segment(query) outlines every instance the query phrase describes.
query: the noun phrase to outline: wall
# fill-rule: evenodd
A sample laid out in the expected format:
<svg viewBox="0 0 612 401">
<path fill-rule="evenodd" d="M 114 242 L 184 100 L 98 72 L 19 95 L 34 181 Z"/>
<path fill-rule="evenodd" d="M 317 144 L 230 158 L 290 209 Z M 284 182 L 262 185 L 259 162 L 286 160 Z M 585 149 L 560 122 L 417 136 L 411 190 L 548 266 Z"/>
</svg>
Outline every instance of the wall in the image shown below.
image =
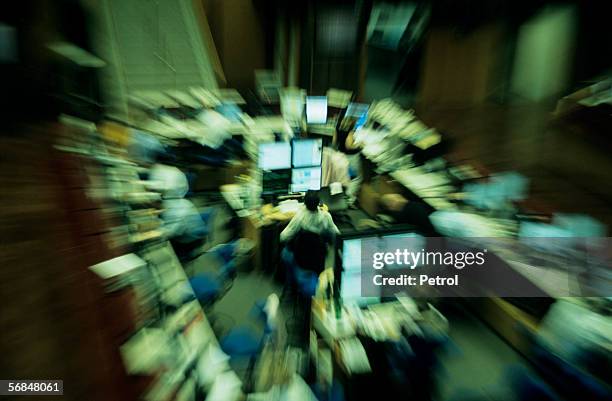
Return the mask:
<svg viewBox="0 0 612 401">
<path fill-rule="evenodd" d="M 288 60 L 286 80 L 287 80 L 287 86 L 292 87 L 298 86 L 299 78 L 299 57 L 300 35 L 299 27 L 297 23 L 291 23 L 289 29 L 289 35 L 288 39 L 289 43 L 288 50 L 288 54 L 287 58 Z"/>
<path fill-rule="evenodd" d="M 186 89 L 193 86 L 215 88 L 217 84 L 214 58 L 209 57 L 209 50 L 192 0 L 178 0 L 174 2 L 153 2 L 146 0 L 90 0 L 88 4 L 97 17 L 96 32 L 96 47 L 100 55 L 108 62 L 109 66 L 103 70 L 101 80 L 111 106 L 110 113 L 121 115 L 126 113 L 127 96 L 137 91 L 145 90 Z"/>
<path fill-rule="evenodd" d="M 424 60 L 419 89 L 419 101 L 424 104 L 451 104 L 464 105 L 484 102 L 494 89 L 501 52 L 502 31 L 501 27 L 495 24 L 490 24 L 465 35 L 459 35 L 451 28 L 437 28 L 430 31 L 426 40 Z"/>
<path fill-rule="evenodd" d="M 214 40 L 226 78 L 228 87 L 240 89 L 252 89 L 254 85 L 254 70 L 266 68 L 266 49 L 264 25 L 260 14 L 251 0 L 202 0 L 211 29 Z"/>
<path fill-rule="evenodd" d="M 574 51 L 574 42 L 576 31 L 576 14 L 573 6 L 558 6 L 546 8 L 526 22 L 519 30 L 513 70 L 511 87 L 514 94 L 527 100 L 538 101 L 557 96 L 561 94 L 566 90 L 571 78 L 571 69 Z"/>
<path fill-rule="evenodd" d="M 363 4 L 357 4 L 337 2 L 325 2 L 321 1 L 314 3 L 310 10 L 312 18 L 307 29 L 303 31 L 302 46 L 307 51 L 302 68 L 308 67 L 308 82 L 302 82 L 302 86 L 307 88 L 310 94 L 325 94 L 330 87 L 358 92 L 360 79 L 360 59 L 363 30 L 365 30 Z"/>
</svg>

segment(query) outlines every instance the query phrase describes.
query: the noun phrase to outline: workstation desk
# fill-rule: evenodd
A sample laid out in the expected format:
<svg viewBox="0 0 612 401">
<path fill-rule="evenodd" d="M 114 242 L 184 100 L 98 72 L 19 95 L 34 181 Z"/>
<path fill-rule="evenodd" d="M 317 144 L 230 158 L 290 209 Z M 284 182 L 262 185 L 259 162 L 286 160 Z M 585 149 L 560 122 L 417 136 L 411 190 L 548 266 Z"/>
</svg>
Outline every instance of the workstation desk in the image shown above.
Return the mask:
<svg viewBox="0 0 612 401">
<path fill-rule="evenodd" d="M 424 202 L 437 211 L 469 211 L 487 233 L 495 232 L 497 236 L 510 238 L 516 236 L 516 228 L 503 219 L 498 219 L 480 214 L 468 209 L 462 210 L 452 200 L 452 194 L 458 190 L 456 183 L 447 171 L 453 168 L 462 168 L 467 179 L 477 179 L 485 175 L 470 166 L 458 166 L 429 169 L 424 166 L 415 166 L 409 162 L 402 164 L 401 160 L 392 160 L 390 168 L 388 159 L 381 162 L 380 151 L 386 147 L 393 147 L 377 141 L 386 137 L 371 141 L 367 140 L 367 134 L 380 135 L 371 129 L 365 129 L 365 146 L 361 149 L 363 183 L 358 194 L 359 205 L 364 212 L 374 218 L 380 211 L 380 199 L 384 194 L 399 193 L 408 199 Z M 295 214 L 297 207 L 275 207 L 270 204 L 260 206 L 260 201 L 251 199 L 253 190 L 249 190 L 248 184 L 236 183 L 220 186 L 220 192 L 239 222 L 240 235 L 253 241 L 255 248 L 253 264 L 257 270 L 276 270 L 278 253 L 280 253 L 278 235 Z M 429 139 L 418 135 L 419 142 L 412 142 L 413 145 L 425 150 L 441 141 L 441 135 L 433 131 L 429 131 Z M 521 274 L 536 282 L 541 281 L 544 285 L 546 280 L 538 280 L 542 275 L 526 274 L 525 264 L 509 260 L 510 264 Z M 427 128 L 413 117 L 409 125 L 418 125 L 419 129 Z"/>
<path fill-rule="evenodd" d="M 506 242 L 512 239 L 516 240 L 518 235 L 519 223 L 509 219 L 488 215 L 469 206 L 460 206 L 456 201 L 455 193 L 461 189 L 453 177 L 449 175 L 449 170 L 459 168 L 447 166 L 431 171 L 423 166 L 400 166 L 395 170 L 379 173 L 382 169 L 380 165 L 375 162 L 376 156 L 366 147 L 362 152 L 364 175 L 365 179 L 361 189 L 360 198 L 360 205 L 366 213 L 374 217 L 381 212 L 379 204 L 382 196 L 386 194 L 401 194 L 409 200 L 419 201 L 428 204 L 434 211 L 453 211 L 470 213 L 471 220 L 483 229 L 480 237 L 503 238 Z M 568 276 L 558 271 L 554 272 L 530 265 L 506 249 L 498 248 L 498 256 L 505 261 L 516 271 L 527 278 L 542 289 L 545 293 L 554 294 L 553 288 L 561 283 L 567 286 Z M 486 174 L 469 165 L 460 166 L 467 180 L 475 180 L 485 177 Z"/>
<path fill-rule="evenodd" d="M 431 345 L 432 352 L 445 344 L 448 338 L 448 321 L 439 311 L 429 304 L 421 311 L 414 301 L 408 297 L 400 297 L 389 302 L 371 304 L 366 308 L 344 306 L 341 317 L 337 318 L 333 305 L 326 299 L 313 299 L 311 310 L 311 332 L 310 351 L 318 373 L 328 381 L 342 384 L 346 401 L 353 401 L 376 399 L 393 399 L 401 394 L 408 399 L 428 399 L 419 397 L 432 392 L 435 387 L 435 369 L 428 365 L 429 357 L 422 358 L 418 351 L 404 366 L 391 364 L 389 357 L 397 356 L 397 347 L 409 340 Z M 407 375 L 395 381 L 394 373 L 405 368 L 420 373 Z"/>
<path fill-rule="evenodd" d="M 296 208 L 289 210 L 282 210 L 270 204 L 258 205 L 251 207 L 245 207 L 244 194 L 248 187 L 243 184 L 228 184 L 220 186 L 220 193 L 237 220 L 237 228 L 241 237 L 251 240 L 254 246 L 252 261 L 253 268 L 258 271 L 266 271 L 276 273 L 276 268 L 280 251 L 279 234 L 295 214 Z"/>
<path fill-rule="evenodd" d="M 459 188 L 455 175 L 451 176 L 450 171 L 461 171 L 464 181 L 477 180 L 488 177 L 488 172 L 476 163 L 450 163 L 445 160 L 442 167 L 429 169 L 424 166 L 416 166 L 408 160 L 402 159 L 402 154 L 397 154 L 393 157 L 381 157 L 381 151 L 389 150 L 392 152 L 399 147 L 398 135 L 388 135 L 393 142 L 386 144 L 373 140 L 363 140 L 361 152 L 363 181 L 358 198 L 360 207 L 369 215 L 375 217 L 382 212 L 380 198 L 386 194 L 400 194 L 409 200 L 420 201 L 427 204 L 437 211 L 447 211 L 468 212 L 483 228 L 483 232 L 512 241 L 517 241 L 518 222 L 491 216 L 469 207 L 464 207 L 456 203 L 454 194 Z M 468 302 L 485 321 L 504 338 L 522 353 L 529 354 L 529 341 L 523 334 L 536 331 L 541 316 L 533 314 L 519 303 L 492 294 L 490 297 L 473 300 Z M 539 299 L 526 300 L 547 305 L 553 302 L 561 288 L 567 287 L 575 279 L 569 271 L 541 267 L 534 261 L 528 261 L 502 247 L 501 249 L 492 249 L 499 258 L 507 264 L 508 268 L 540 289 L 544 295 Z M 413 115 L 411 121 L 417 121 Z M 381 135 L 374 131 L 372 135 Z M 383 126 L 385 121 L 378 121 Z M 402 138 L 407 143 L 411 142 Z"/>
</svg>

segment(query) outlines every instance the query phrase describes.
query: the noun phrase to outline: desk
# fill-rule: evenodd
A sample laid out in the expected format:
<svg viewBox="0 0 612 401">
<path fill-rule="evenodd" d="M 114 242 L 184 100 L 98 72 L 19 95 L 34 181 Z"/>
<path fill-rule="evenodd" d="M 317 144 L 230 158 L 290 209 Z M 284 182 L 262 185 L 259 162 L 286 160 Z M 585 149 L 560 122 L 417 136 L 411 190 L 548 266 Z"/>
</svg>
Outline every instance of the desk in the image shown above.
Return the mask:
<svg viewBox="0 0 612 401">
<path fill-rule="evenodd" d="M 331 311 L 325 300 L 313 299 L 311 318 L 312 327 L 318 336 L 332 349 L 338 348 L 340 344 L 358 336 L 366 337 L 376 341 L 396 341 L 401 338 L 402 332 L 423 336 L 427 334 L 418 326 L 424 324 L 434 327 L 439 335 L 447 335 L 448 325 L 445 318 L 430 305 L 430 309 L 421 313 L 410 297 L 401 297 L 396 301 L 369 305 L 366 309 L 362 309 L 355 307 L 344 307 L 340 319 L 336 318 L 335 312 Z M 346 373 L 350 374 L 356 367 L 350 366 L 351 360 L 337 352 L 336 357 Z"/>
<path fill-rule="evenodd" d="M 443 171 L 428 172 L 422 167 L 412 167 L 410 158 L 402 154 L 403 144 L 403 138 L 379 131 L 365 129 L 360 132 L 361 141 L 363 146 L 361 153 L 365 159 L 363 166 L 364 183 L 361 189 L 365 192 L 359 194 L 360 204 L 366 213 L 374 217 L 379 212 L 378 201 L 383 194 L 396 193 L 407 195 L 408 199 L 420 199 L 437 210 L 445 210 L 456 209 L 455 205 L 446 199 L 447 194 L 455 191 L 448 176 Z M 372 186 L 373 178 L 376 174 L 383 177 Z"/>
<path fill-rule="evenodd" d="M 447 195 L 454 190 L 451 186 L 428 187 L 422 187 L 417 184 L 421 181 L 426 183 L 428 181 L 419 179 L 419 173 L 414 173 L 409 169 L 404 169 L 388 174 L 383 174 L 372 178 L 361 185 L 359 196 L 359 206 L 369 215 L 374 217 L 381 212 L 379 201 L 382 196 L 387 194 L 398 193 L 410 200 L 418 200 L 428 204 L 435 210 L 456 210 L 457 206 L 448 200 Z M 440 173 L 430 173 L 422 175 L 426 178 L 430 178 L 437 174 L 444 176 Z"/>
<path fill-rule="evenodd" d="M 404 116 L 403 129 L 392 121 L 399 121 L 403 113 L 395 107 L 391 107 L 391 117 L 374 115 L 376 121 L 386 127 L 380 130 L 364 131 L 364 146 L 361 153 L 365 159 L 363 175 L 364 179 L 359 196 L 359 204 L 369 215 L 374 216 L 380 212 L 379 200 L 382 195 L 393 193 L 400 193 L 408 199 L 419 199 L 438 210 L 457 211 L 457 206 L 449 200 L 448 195 L 453 189 L 449 184 L 449 178 L 445 172 L 428 172 L 420 167 L 416 167 L 396 153 L 394 157 L 381 157 L 381 153 L 390 148 L 391 153 L 398 151 L 394 148 L 399 137 L 420 149 L 428 145 L 432 145 L 439 141 L 439 134 L 432 132 L 436 137 L 431 137 L 432 143 L 420 141 L 419 133 L 429 129 L 409 115 Z M 528 338 L 515 328 L 523 327 L 533 330 L 537 323 L 537 319 L 501 298 L 492 297 L 488 299 L 469 301 L 477 305 L 477 311 L 499 334 L 516 347 L 519 351 L 526 352 L 528 348 Z M 518 275 L 525 278 L 551 296 L 558 289 L 568 285 L 568 273 L 557 270 L 531 266 L 523 260 L 514 258 L 502 249 L 490 248 Z M 460 180 L 473 180 L 489 175 L 480 165 L 467 165 L 464 160 L 454 160 L 454 166 L 449 169 L 450 175 Z M 498 229 L 495 219 L 484 216 L 478 216 L 494 235 L 512 238 L 515 233 L 505 229 Z"/>
<path fill-rule="evenodd" d="M 253 207 L 245 208 L 244 194 L 250 195 L 248 184 L 228 184 L 220 186 L 220 191 L 223 198 L 232 211 L 239 220 L 240 236 L 251 240 L 254 244 L 254 253 L 253 266 L 257 269 L 275 270 L 278 255 L 280 255 L 279 242 L 280 231 L 285 227 L 294 216 L 301 204 L 297 202 L 293 204 L 283 204 L 276 206 L 269 204 L 260 205 L 252 201 Z M 264 231 L 268 231 L 269 237 L 262 235 Z M 323 205 L 322 210 L 328 211 L 327 205 Z"/>
<path fill-rule="evenodd" d="M 314 299 L 312 303 L 312 324 L 315 332 L 311 336 L 311 351 L 315 353 L 317 364 L 317 373 L 343 384 L 347 401 L 372 400 L 372 388 L 376 388 L 377 399 L 386 399 L 392 395 L 403 394 L 406 399 L 424 399 L 418 396 L 429 392 L 432 387 L 428 386 L 435 378 L 427 363 L 431 354 L 412 354 L 410 361 L 398 358 L 399 366 L 388 358 L 397 355 L 396 350 L 407 342 L 398 341 L 402 336 L 402 330 L 409 335 L 411 341 L 416 340 L 419 344 L 423 340 L 431 345 L 431 352 L 435 352 L 436 347 L 444 343 L 448 332 L 448 325 L 445 318 L 432 308 L 421 313 L 408 297 L 402 297 L 396 301 L 371 305 L 365 310 L 350 308 L 345 308 L 340 325 L 336 323 L 335 313 L 329 312 L 325 300 Z M 418 374 L 401 375 L 401 380 L 396 380 L 398 376 L 389 375 L 391 371 L 395 372 L 399 369 L 414 369 Z"/>
<path fill-rule="evenodd" d="M 269 204 L 263 205 L 255 205 L 250 208 L 245 208 L 245 204 L 242 196 L 245 191 L 243 185 L 237 184 L 228 184 L 220 186 L 220 191 L 222 196 L 239 221 L 240 236 L 253 241 L 254 247 L 253 258 L 251 262 L 255 269 L 260 271 L 264 269 L 273 271 L 276 263 L 276 258 L 279 253 L 278 248 L 279 243 L 277 230 L 284 227 L 291 219 L 296 212 L 283 212 Z M 270 229 L 271 239 L 263 238 L 262 231 Z"/>
<path fill-rule="evenodd" d="M 231 209 L 241 218 L 250 218 L 257 222 L 258 227 L 271 224 L 275 222 L 287 223 L 295 214 L 295 210 L 288 210 L 282 211 L 280 207 L 275 207 L 271 204 L 257 205 L 249 208 L 245 208 L 245 202 L 242 196 L 245 190 L 243 185 L 237 184 L 228 184 L 220 186 L 220 190 L 222 196 Z"/>
<path fill-rule="evenodd" d="M 432 207 L 437 210 L 449 210 L 456 209 L 456 206 L 445 198 L 449 194 L 455 191 L 448 178 L 443 172 L 426 172 L 420 167 L 413 167 L 415 168 L 397 170 L 389 174 L 392 178 Z"/>
</svg>

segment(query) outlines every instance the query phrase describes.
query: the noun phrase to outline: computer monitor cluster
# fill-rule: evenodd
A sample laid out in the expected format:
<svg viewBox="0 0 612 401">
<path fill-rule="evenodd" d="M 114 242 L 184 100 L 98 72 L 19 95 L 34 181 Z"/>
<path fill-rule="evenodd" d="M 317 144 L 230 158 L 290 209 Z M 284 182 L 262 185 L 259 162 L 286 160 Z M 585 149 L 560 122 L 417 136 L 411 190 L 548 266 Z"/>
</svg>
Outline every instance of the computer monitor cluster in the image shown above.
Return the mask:
<svg viewBox="0 0 612 401">
<path fill-rule="evenodd" d="M 328 100 L 327 96 L 307 96 L 305 104 L 306 118 L 307 124 L 314 125 L 326 124 L 328 121 Z M 284 111 L 282 112 L 295 118 L 302 115 L 304 105 L 302 96 L 283 96 L 281 107 Z M 350 102 L 347 107 L 345 116 L 354 118 L 358 121 L 365 121 L 368 113 L 369 104 L 364 103 Z"/>
<path fill-rule="evenodd" d="M 419 249 L 425 245 L 425 239 L 411 230 L 400 227 L 390 229 L 377 232 L 362 232 L 343 236 L 339 238 L 336 243 L 337 248 L 336 251 L 337 254 L 335 272 L 335 281 L 339 284 L 336 294 L 342 301 L 343 304 L 363 306 L 381 301 L 382 295 L 376 296 L 362 296 L 361 288 L 362 276 L 362 240 L 377 238 L 379 250 L 384 250 L 388 248 L 387 244 L 387 240 L 394 238 L 413 238 L 411 244 L 417 246 Z"/>
<path fill-rule="evenodd" d="M 305 99 L 305 107 L 306 121 L 308 125 L 325 125 L 328 121 L 328 100 L 327 96 L 307 96 Z M 298 92 L 294 93 L 290 92 L 282 96 L 281 103 L 281 107 L 284 116 L 290 120 L 296 120 L 301 118 L 304 108 L 304 97 L 305 93 Z M 369 104 L 364 103 L 350 102 L 346 108 L 345 117 L 355 119 L 357 129 L 364 125 L 368 116 Z"/>
<path fill-rule="evenodd" d="M 290 142 L 273 142 L 260 144 L 258 151 L 258 167 L 262 169 L 263 173 L 262 186 L 264 195 L 278 195 L 303 192 L 310 190 L 319 190 L 321 187 L 322 139 L 297 139 Z"/>
</svg>

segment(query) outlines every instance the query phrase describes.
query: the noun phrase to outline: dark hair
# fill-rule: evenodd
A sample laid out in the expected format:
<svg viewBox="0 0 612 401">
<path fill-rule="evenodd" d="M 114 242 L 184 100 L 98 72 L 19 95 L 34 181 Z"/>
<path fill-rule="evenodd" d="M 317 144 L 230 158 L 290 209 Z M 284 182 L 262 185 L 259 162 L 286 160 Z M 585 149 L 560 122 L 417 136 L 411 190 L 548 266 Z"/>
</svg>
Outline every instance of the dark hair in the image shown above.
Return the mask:
<svg viewBox="0 0 612 401">
<path fill-rule="evenodd" d="M 308 190 L 305 195 L 304 199 L 304 203 L 307 209 L 313 212 L 316 212 L 320 202 L 318 191 Z"/>
</svg>

